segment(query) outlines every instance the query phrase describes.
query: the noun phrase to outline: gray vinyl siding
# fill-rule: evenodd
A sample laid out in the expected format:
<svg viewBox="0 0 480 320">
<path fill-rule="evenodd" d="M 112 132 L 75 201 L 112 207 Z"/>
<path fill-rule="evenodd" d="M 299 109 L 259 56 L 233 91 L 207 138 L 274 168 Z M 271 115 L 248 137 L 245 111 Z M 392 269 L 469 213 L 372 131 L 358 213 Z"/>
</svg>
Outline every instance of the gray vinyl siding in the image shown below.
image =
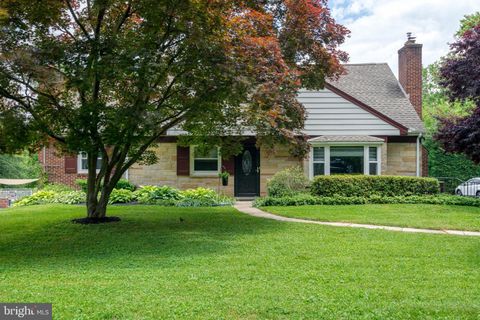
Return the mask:
<svg viewBox="0 0 480 320">
<path fill-rule="evenodd" d="M 303 90 L 299 92 L 298 99 L 305 107 L 307 114 L 304 133 L 310 136 L 329 135 L 351 136 L 360 135 L 384 136 L 393 135 L 400 135 L 400 131 L 396 128 L 378 117 L 359 107 L 330 91 L 325 89 L 318 91 L 309 91 Z M 179 127 L 168 130 L 168 135 L 177 135 L 186 134 Z M 254 133 L 249 132 L 244 135 L 250 135 Z"/>
<path fill-rule="evenodd" d="M 299 92 L 298 99 L 305 107 L 307 114 L 307 119 L 305 123 L 305 133 L 310 136 L 323 135 L 397 135 L 401 134 L 398 129 L 381 119 L 330 91 L 325 89 L 318 91 L 309 91 L 303 90 Z"/>
</svg>

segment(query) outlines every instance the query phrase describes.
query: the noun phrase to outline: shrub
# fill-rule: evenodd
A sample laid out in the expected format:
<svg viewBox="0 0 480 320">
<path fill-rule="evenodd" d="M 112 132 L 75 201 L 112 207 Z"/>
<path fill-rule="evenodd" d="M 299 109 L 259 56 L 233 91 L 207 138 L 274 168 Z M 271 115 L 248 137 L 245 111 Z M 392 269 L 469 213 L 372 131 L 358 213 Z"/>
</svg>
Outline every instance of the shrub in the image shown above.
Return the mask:
<svg viewBox="0 0 480 320">
<path fill-rule="evenodd" d="M 57 193 L 62 192 L 69 192 L 74 191 L 71 187 L 63 184 L 48 183 L 50 184 L 46 184 L 40 189 L 43 191 L 52 191 Z"/>
<path fill-rule="evenodd" d="M 136 187 L 136 186 L 127 180 L 125 179 L 120 179 L 117 183 L 115 187 L 115 189 L 123 189 L 133 191 L 135 191 Z M 75 180 L 75 182 L 82 190 L 82 191 L 87 192 L 87 180 L 85 179 L 79 179 Z"/>
<path fill-rule="evenodd" d="M 18 201 L 13 204 L 13 207 L 27 206 L 48 203 L 52 203 L 55 198 L 57 194 L 56 193 L 52 191 L 47 191 L 41 190 L 36 192 L 29 196 L 25 197 Z"/>
<path fill-rule="evenodd" d="M 109 204 L 122 203 L 127 203 L 131 202 L 135 200 L 135 197 L 133 192 L 127 189 L 113 189 L 109 199 Z"/>
<path fill-rule="evenodd" d="M 182 197 L 176 204 L 177 206 L 182 207 L 197 207 L 212 206 L 231 205 L 235 202 L 233 199 L 226 196 L 218 195 L 214 190 L 200 187 L 195 189 L 189 189 L 181 192 Z"/>
<path fill-rule="evenodd" d="M 314 179 L 311 189 L 311 194 L 319 196 L 333 196 L 337 195 L 344 196 L 357 196 L 364 197 L 372 195 L 391 196 L 429 195 L 439 193 L 439 183 L 437 179 L 431 178 L 410 177 L 400 176 L 374 176 L 352 175 L 336 175 L 332 176 L 319 176 Z"/>
<path fill-rule="evenodd" d="M 115 187 L 115 189 L 121 189 L 128 190 L 132 191 L 132 192 L 136 190 L 136 186 L 132 183 L 126 179 L 120 179 L 117 183 Z"/>
<path fill-rule="evenodd" d="M 306 192 L 307 188 L 308 188 L 310 183 L 308 179 L 305 175 L 303 169 L 300 167 L 291 167 L 278 172 L 267 182 L 267 191 L 269 196 L 273 197 L 277 197 L 292 196 L 297 194 Z"/>
<path fill-rule="evenodd" d="M 134 195 L 138 201 L 138 202 L 148 204 L 157 204 L 162 203 L 164 206 L 167 202 L 162 201 L 173 201 L 178 200 L 182 197 L 179 190 L 169 186 L 164 186 L 160 187 L 156 186 L 145 186 L 134 192 Z"/>
<path fill-rule="evenodd" d="M 86 196 L 85 192 L 81 191 L 65 191 L 57 193 L 53 200 L 53 203 L 68 204 L 76 204 L 85 203 L 86 201 Z"/>
<path fill-rule="evenodd" d="M 314 196 L 306 194 L 302 194 L 294 196 L 277 198 L 271 197 L 257 198 L 254 203 L 254 207 L 269 206 L 289 206 L 312 205 L 349 205 L 372 204 L 427 204 L 450 205 L 471 206 L 480 207 L 480 199 L 471 197 L 462 197 L 442 194 L 436 195 L 406 196 L 384 196 L 374 195 L 367 197 L 351 196 L 353 197 L 338 196 L 324 197 Z"/>
</svg>

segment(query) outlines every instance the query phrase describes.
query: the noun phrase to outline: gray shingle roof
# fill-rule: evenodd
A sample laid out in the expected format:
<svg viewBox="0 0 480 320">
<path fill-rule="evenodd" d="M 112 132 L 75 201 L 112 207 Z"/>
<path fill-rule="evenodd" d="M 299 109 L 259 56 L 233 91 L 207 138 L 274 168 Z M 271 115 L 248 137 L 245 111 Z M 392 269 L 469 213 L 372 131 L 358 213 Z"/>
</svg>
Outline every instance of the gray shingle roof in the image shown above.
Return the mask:
<svg viewBox="0 0 480 320">
<path fill-rule="evenodd" d="M 406 127 L 411 131 L 418 132 L 424 132 L 425 130 L 422 122 L 401 86 L 386 62 L 377 64 L 345 64 L 347 74 L 341 76 L 338 81 L 328 81 L 331 85 L 344 92 L 374 109 L 391 119 Z"/>
<path fill-rule="evenodd" d="M 309 142 L 383 142 L 385 141 L 381 138 L 370 136 L 360 135 L 362 136 L 332 136 L 324 135 L 326 136 L 321 136 L 310 139 Z"/>
</svg>

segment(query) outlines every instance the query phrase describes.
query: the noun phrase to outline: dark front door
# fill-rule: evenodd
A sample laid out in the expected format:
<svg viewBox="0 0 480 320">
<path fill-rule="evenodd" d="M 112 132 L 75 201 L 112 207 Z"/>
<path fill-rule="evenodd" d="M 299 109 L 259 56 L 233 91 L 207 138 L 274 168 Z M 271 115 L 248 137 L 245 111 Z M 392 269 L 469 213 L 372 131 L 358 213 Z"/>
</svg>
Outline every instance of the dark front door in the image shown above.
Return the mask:
<svg viewBox="0 0 480 320">
<path fill-rule="evenodd" d="M 259 151 L 254 144 L 253 146 L 249 144 L 244 146 L 243 152 L 235 157 L 235 197 L 252 197 L 260 195 L 260 176 L 259 172 L 260 164 L 260 156 Z"/>
</svg>

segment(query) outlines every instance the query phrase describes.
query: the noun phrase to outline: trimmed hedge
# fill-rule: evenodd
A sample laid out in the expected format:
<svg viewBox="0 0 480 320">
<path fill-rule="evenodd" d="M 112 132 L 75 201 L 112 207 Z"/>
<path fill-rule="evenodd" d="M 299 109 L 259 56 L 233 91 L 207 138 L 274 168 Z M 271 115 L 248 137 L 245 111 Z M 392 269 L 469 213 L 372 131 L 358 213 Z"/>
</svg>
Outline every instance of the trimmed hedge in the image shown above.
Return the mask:
<svg viewBox="0 0 480 320">
<path fill-rule="evenodd" d="M 339 196 L 325 197 L 313 196 L 309 194 L 301 194 L 295 196 L 278 198 L 272 197 L 257 198 L 254 203 L 254 207 L 271 206 L 290 206 L 313 205 L 351 205 L 374 204 L 428 204 L 449 205 L 472 206 L 480 207 L 480 198 L 464 197 L 443 194 L 435 195 L 409 196 L 382 196 L 374 195 L 367 197 L 352 196 L 352 197 Z"/>
<path fill-rule="evenodd" d="M 331 176 L 319 176 L 314 179 L 311 188 L 311 194 L 318 196 L 328 196 L 367 197 L 371 195 L 392 196 L 432 195 L 439 193 L 439 183 L 437 179 L 433 178 L 410 177 L 400 176 L 375 176 L 353 175 L 333 175 Z"/>
</svg>

